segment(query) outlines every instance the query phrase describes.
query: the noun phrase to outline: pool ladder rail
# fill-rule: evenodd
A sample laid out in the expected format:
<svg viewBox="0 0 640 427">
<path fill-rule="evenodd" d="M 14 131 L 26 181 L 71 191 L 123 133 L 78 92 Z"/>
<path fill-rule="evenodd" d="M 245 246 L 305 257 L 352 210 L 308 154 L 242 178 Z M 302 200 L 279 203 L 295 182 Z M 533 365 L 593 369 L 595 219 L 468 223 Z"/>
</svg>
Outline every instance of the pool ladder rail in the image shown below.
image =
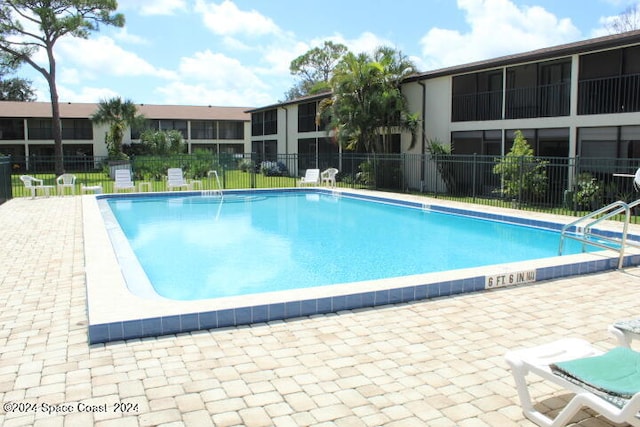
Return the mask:
<svg viewBox="0 0 640 427">
<path fill-rule="evenodd" d="M 565 238 L 576 240 L 582 242 L 582 250 L 585 251 L 587 244 L 619 252 L 618 267 L 619 269 L 623 267 L 624 253 L 626 247 L 633 247 L 640 248 L 640 242 L 629 242 L 627 238 L 628 231 L 631 215 L 631 209 L 640 205 L 640 199 L 628 204 L 622 201 L 616 201 L 602 208 L 592 212 L 562 227 L 558 254 L 562 256 Z M 624 213 L 623 229 L 620 238 L 616 238 L 602 235 L 593 232 L 592 228 L 599 223 Z"/>
<path fill-rule="evenodd" d="M 219 196 L 221 200 L 224 198 L 222 187 L 219 177 L 216 170 L 211 170 L 206 174 L 209 179 L 212 175 L 215 176 L 216 183 L 218 188 L 217 189 L 203 190 L 201 192 L 201 197 L 214 197 Z"/>
</svg>

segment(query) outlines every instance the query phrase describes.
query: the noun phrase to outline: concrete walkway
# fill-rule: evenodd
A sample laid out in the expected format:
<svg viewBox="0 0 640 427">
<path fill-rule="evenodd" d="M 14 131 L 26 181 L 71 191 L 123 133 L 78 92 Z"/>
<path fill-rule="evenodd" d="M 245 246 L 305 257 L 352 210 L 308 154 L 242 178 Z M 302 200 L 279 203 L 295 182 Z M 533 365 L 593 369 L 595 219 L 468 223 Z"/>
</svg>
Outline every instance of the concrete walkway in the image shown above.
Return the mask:
<svg viewBox="0 0 640 427">
<path fill-rule="evenodd" d="M 4 405 L 0 415 L 0 425 L 73 426 L 336 426 L 532 426 L 521 414 L 514 384 L 502 356 L 508 349 L 539 344 L 565 336 L 580 336 L 607 350 L 616 344 L 606 331 L 608 323 L 640 314 L 640 269 L 636 268 L 434 300 L 236 328 L 92 346 L 88 346 L 80 197 L 16 198 L 0 206 L 0 399 Z M 566 402 L 566 395 L 539 381 L 531 389 L 551 412 Z M 608 422 L 583 411 L 577 420 L 581 426 L 611 426 Z"/>
</svg>

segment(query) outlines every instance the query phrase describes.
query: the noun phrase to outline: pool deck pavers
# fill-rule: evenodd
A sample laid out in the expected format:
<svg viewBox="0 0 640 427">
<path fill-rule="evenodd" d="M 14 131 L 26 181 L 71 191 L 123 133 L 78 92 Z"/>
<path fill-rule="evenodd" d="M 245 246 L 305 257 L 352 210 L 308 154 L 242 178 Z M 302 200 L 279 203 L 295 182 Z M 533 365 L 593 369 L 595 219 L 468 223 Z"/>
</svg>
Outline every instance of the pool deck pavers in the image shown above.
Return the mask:
<svg viewBox="0 0 640 427">
<path fill-rule="evenodd" d="M 632 268 L 430 300 L 240 327 L 88 346 L 81 197 L 18 198 L 0 205 L 0 401 L 0 426 L 15 426 L 277 426 L 533 426 L 522 415 L 512 378 L 503 357 L 506 350 L 539 344 L 567 336 L 583 337 L 604 350 L 616 345 L 605 329 L 614 320 L 639 316 L 640 268 Z M 554 413 L 570 396 L 547 383 L 538 380 L 530 388 L 544 411 Z M 574 425 L 597 427 L 616 425 L 583 410 Z"/>
</svg>

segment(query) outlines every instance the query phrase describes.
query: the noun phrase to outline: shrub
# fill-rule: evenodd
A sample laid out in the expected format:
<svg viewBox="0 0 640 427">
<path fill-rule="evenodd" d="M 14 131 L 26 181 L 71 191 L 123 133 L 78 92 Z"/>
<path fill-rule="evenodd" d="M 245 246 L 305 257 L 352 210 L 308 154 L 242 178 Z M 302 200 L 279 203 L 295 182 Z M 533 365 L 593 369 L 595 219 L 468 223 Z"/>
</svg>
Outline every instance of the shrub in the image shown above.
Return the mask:
<svg viewBox="0 0 640 427">
<path fill-rule="evenodd" d="M 546 165 L 548 162 L 534 158 L 533 151 L 520 130 L 514 132 L 514 142 L 510 151 L 504 158 L 500 159 L 493 169 L 493 173 L 501 175 L 502 179 L 502 187 L 499 191 L 503 196 L 521 201 L 533 201 L 539 199 L 546 193 L 548 186 L 548 181 L 546 171 Z"/>
<path fill-rule="evenodd" d="M 243 159 L 239 162 L 238 167 L 241 171 L 246 172 L 255 171 L 255 163 L 250 159 Z"/>
<path fill-rule="evenodd" d="M 285 164 L 281 162 L 263 161 L 260 166 L 260 170 L 263 175 L 268 176 L 288 176 L 288 170 Z"/>
<path fill-rule="evenodd" d="M 576 180 L 576 190 L 574 196 L 574 200 L 579 207 L 590 209 L 594 208 L 601 200 L 603 193 L 603 189 L 598 180 L 589 173 L 580 173 Z"/>
<path fill-rule="evenodd" d="M 365 185 L 370 186 L 375 184 L 375 172 L 373 162 L 368 160 L 358 165 L 358 169 L 361 171 L 356 174 L 356 182 Z"/>
</svg>

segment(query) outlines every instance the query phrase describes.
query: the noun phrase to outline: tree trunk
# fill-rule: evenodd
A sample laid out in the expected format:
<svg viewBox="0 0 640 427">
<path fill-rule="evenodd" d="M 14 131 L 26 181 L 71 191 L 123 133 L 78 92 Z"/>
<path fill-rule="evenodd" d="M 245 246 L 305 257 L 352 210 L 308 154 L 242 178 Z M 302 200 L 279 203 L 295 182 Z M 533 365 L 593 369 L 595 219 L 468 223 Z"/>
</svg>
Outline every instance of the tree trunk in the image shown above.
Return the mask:
<svg viewBox="0 0 640 427">
<path fill-rule="evenodd" d="M 47 52 L 49 59 L 50 70 L 47 78 L 50 90 L 52 117 L 52 134 L 54 141 L 55 172 L 57 176 L 62 175 L 64 171 L 61 121 L 60 116 L 59 101 L 56 83 L 56 66 L 55 59 L 53 55 L 53 45 L 47 47 Z"/>
</svg>

